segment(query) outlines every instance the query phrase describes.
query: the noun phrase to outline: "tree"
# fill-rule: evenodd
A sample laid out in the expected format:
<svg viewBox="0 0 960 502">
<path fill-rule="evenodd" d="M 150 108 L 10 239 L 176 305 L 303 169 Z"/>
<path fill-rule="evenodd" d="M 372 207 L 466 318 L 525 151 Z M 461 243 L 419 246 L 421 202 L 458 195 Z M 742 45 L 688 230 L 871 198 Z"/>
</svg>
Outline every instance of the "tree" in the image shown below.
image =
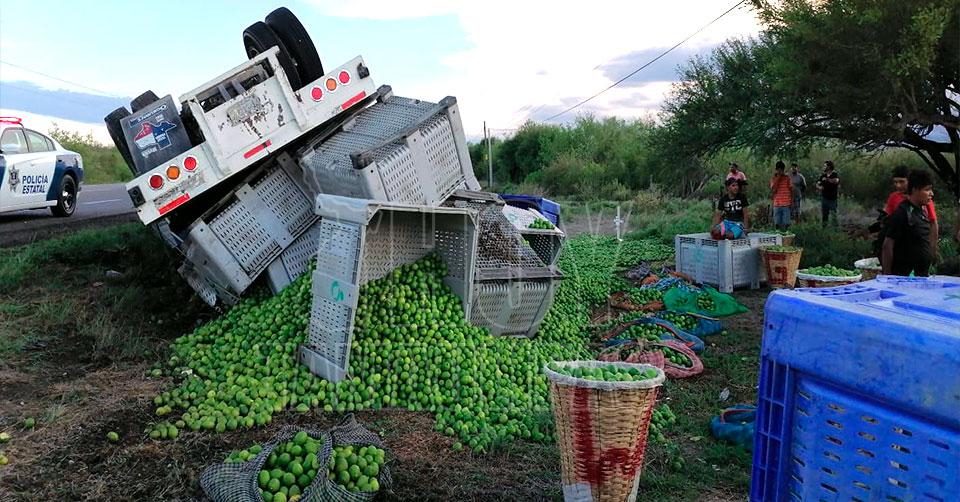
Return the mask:
<svg viewBox="0 0 960 502">
<path fill-rule="evenodd" d="M 792 152 L 829 139 L 855 149 L 869 151 L 892 146 L 912 150 L 960 196 L 960 133 L 960 3 L 956 0 L 783 0 L 776 2 L 753 0 L 765 29 L 756 39 L 727 41 L 706 58 L 696 58 L 681 70 L 681 80 L 667 100 L 665 127 L 673 141 L 686 146 L 688 154 L 713 153 L 727 147 L 749 147 L 762 154 Z"/>
</svg>

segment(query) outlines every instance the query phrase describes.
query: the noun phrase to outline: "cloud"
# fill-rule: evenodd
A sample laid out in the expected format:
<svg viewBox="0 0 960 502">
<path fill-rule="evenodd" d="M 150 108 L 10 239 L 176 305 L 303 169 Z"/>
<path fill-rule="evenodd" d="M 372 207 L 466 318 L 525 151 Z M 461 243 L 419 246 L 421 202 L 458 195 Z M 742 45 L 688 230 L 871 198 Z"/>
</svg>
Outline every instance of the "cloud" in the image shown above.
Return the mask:
<svg viewBox="0 0 960 502">
<path fill-rule="evenodd" d="M 41 115 L 57 117 L 73 121 L 89 123 L 102 123 L 104 117 L 113 110 L 121 106 L 126 106 L 131 98 L 113 97 L 60 89 L 49 89 L 31 82 L 21 81 L 0 81 L 0 107 L 10 109 L 21 110 Z"/>
<path fill-rule="evenodd" d="M 432 100 L 447 95 L 458 97 L 466 131 L 473 136 L 481 134 L 484 119 L 491 127 L 516 128 L 529 118 L 547 117 L 608 86 L 619 77 L 635 68 L 619 73 L 658 49 L 670 46 L 702 27 L 727 7 L 712 0 L 677 0 L 667 3 L 596 0 L 575 8 L 565 8 L 554 2 L 490 0 L 484 2 L 426 1 L 391 2 L 376 0 L 353 2 L 314 0 L 314 4 L 330 15 L 382 18 L 398 18 L 422 15 L 454 14 L 466 34 L 470 48 L 455 53 L 438 62 L 445 69 L 441 77 L 426 81 L 393 81 L 395 93 Z M 729 38 L 755 34 L 759 28 L 754 12 L 741 6 L 685 44 L 679 55 L 665 62 L 663 68 L 643 70 L 628 88 L 666 91 L 669 87 L 658 82 L 673 80 L 673 64 Z M 648 96 L 638 101 L 617 87 L 578 111 L 602 115 L 645 116 L 657 110 L 650 108 L 664 98 Z"/>
<path fill-rule="evenodd" d="M 685 65 L 689 60 L 698 55 L 707 55 L 720 44 L 715 44 L 697 48 L 678 48 L 665 55 L 619 85 L 624 87 L 635 86 L 640 86 L 650 82 L 679 80 L 678 67 Z M 617 81 L 651 61 L 665 51 L 669 47 L 659 47 L 635 51 L 619 57 L 608 63 L 601 66 L 604 76 L 613 81 Z"/>
</svg>

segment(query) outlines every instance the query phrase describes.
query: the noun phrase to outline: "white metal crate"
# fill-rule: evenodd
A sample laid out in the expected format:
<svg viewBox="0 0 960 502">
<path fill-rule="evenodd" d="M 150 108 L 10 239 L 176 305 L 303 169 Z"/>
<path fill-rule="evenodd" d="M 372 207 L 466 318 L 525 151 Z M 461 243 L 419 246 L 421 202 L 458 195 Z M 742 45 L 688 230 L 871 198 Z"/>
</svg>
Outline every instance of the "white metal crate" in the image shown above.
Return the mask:
<svg viewBox="0 0 960 502">
<path fill-rule="evenodd" d="M 355 312 L 361 285 L 385 276 L 399 266 L 414 262 L 432 252 L 438 253 L 447 266 L 448 274 L 444 281 L 462 300 L 465 314 L 470 315 L 472 288 L 477 241 L 477 212 L 467 209 L 441 208 L 381 202 L 329 195 L 318 195 L 316 211 L 322 217 L 317 240 L 317 265 L 312 277 L 313 296 L 308 337 L 300 351 L 300 360 L 315 374 L 331 381 L 340 381 L 347 375 Z"/>
<path fill-rule="evenodd" d="M 305 179 L 316 192 L 364 199 L 436 206 L 454 191 L 462 188 L 479 189 L 469 155 L 456 101 L 452 96 L 445 98 L 438 104 L 394 96 L 385 85 L 379 90 L 377 103 L 362 111 L 332 134 L 317 138 L 297 153 Z"/>
<path fill-rule="evenodd" d="M 755 290 L 765 281 L 759 249 L 762 246 L 782 244 L 781 236 L 773 234 L 752 233 L 741 239 L 729 240 L 715 240 L 707 233 L 680 235 L 675 236 L 675 262 L 677 271 L 688 275 L 698 282 L 715 286 L 720 292 L 731 293 L 735 288 L 748 287 Z"/>
<path fill-rule="evenodd" d="M 196 273 L 221 289 L 238 296 L 287 248 L 319 218 L 314 213 L 308 189 L 302 182 L 296 165 L 288 155 L 280 155 L 276 163 L 270 164 L 218 205 L 191 225 L 181 247 Z"/>
<path fill-rule="evenodd" d="M 495 194 L 471 191 L 458 191 L 449 198 L 445 205 L 468 208 L 478 211 L 480 232 L 478 238 L 475 280 L 473 288 L 473 300 L 469 318 L 472 324 L 486 328 L 494 335 L 521 336 L 533 336 L 553 302 L 558 284 L 563 276 L 560 270 L 550 263 L 545 263 L 536 249 L 524 243 L 523 237 L 514 224 L 509 221 L 503 210 L 504 202 Z"/>
<path fill-rule="evenodd" d="M 267 267 L 267 281 L 273 293 L 278 293 L 285 287 L 295 280 L 309 269 L 310 260 L 315 259 L 320 232 L 320 224 L 322 220 L 316 222 L 305 232 L 300 236 Z"/>
<path fill-rule="evenodd" d="M 542 261 L 548 265 L 556 265 L 566 235 L 557 227 L 550 229 L 529 228 L 529 225 L 538 219 L 550 221 L 536 210 L 504 205 L 502 210 L 505 217 L 519 232 Z"/>
</svg>

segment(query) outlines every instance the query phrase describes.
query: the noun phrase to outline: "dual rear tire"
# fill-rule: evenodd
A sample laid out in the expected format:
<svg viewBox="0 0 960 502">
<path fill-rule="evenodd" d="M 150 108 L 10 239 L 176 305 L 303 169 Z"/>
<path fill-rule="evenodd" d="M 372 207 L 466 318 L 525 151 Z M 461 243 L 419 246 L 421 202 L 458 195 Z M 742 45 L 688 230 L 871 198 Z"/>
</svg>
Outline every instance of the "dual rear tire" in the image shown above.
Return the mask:
<svg viewBox="0 0 960 502">
<path fill-rule="evenodd" d="M 301 23 L 289 9 L 282 7 L 270 13 L 264 22 L 256 22 L 243 31 L 244 47 L 249 60 L 275 46 L 279 47 L 278 59 L 292 87 L 296 89 L 321 77 L 324 73 L 320 58 L 311 38 Z"/>
</svg>

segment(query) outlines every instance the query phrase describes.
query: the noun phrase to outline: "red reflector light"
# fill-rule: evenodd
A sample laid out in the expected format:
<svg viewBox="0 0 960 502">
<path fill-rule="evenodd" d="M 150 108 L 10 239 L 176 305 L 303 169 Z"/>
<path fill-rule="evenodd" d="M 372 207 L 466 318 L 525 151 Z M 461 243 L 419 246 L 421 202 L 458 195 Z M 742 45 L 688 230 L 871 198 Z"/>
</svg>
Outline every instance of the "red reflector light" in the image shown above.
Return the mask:
<svg viewBox="0 0 960 502">
<path fill-rule="evenodd" d="M 337 85 L 337 80 L 336 80 L 332 78 L 328 78 L 325 83 L 325 86 L 327 90 L 331 92 L 336 90 L 338 83 Z"/>
<path fill-rule="evenodd" d="M 347 84 L 351 81 L 351 77 L 348 71 L 343 70 L 339 73 L 338 78 L 340 83 L 343 84 Z"/>
<path fill-rule="evenodd" d="M 149 186 L 155 190 L 159 189 L 163 186 L 164 182 L 163 177 L 158 174 L 153 174 L 149 179 Z"/>
<path fill-rule="evenodd" d="M 170 166 L 166 169 L 166 175 L 168 179 L 172 181 L 178 179 L 180 175 L 180 168 L 174 165 Z"/>
<path fill-rule="evenodd" d="M 22 119 L 17 117 L 8 117 L 4 116 L 6 117 L 0 117 L 0 123 L 4 123 L 15 124 L 19 125 L 22 123 Z"/>
<path fill-rule="evenodd" d="M 314 86 L 311 90 L 311 96 L 314 101 L 320 101 L 323 97 L 323 93 L 324 95 L 322 88 L 318 86 Z"/>
<path fill-rule="evenodd" d="M 189 156 L 183 160 L 183 167 L 188 171 L 192 171 L 196 169 L 198 162 L 196 158 L 192 156 Z"/>
</svg>

